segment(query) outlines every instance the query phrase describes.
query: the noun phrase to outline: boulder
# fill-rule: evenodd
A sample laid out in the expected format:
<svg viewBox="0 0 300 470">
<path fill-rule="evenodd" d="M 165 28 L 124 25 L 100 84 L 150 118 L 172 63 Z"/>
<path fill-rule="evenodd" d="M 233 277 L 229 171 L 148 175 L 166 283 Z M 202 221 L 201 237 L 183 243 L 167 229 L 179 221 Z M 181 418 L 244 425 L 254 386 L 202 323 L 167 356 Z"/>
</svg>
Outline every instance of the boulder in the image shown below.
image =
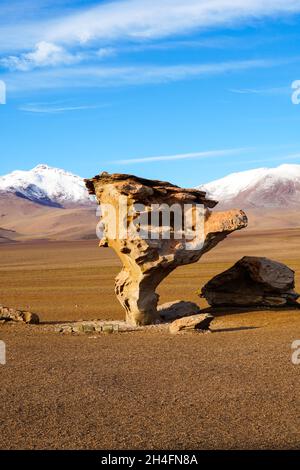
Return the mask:
<svg viewBox="0 0 300 470">
<path fill-rule="evenodd" d="M 210 210 L 218 203 L 207 198 L 204 191 L 193 189 L 184 189 L 167 182 L 146 179 L 124 174 L 111 174 L 103 173 L 85 181 L 90 194 L 95 195 L 100 206 L 101 214 L 97 230 L 101 247 L 112 247 L 122 261 L 123 267 L 116 279 L 115 290 L 118 299 L 126 312 L 126 321 L 132 325 L 147 325 L 160 321 L 160 313 L 157 308 L 159 297 L 155 290 L 163 279 L 179 266 L 197 262 L 203 254 L 210 250 L 232 232 L 247 227 L 247 218 L 244 212 L 236 209 L 223 212 L 214 212 Z"/>
<path fill-rule="evenodd" d="M 169 332 L 172 334 L 176 334 L 180 332 L 203 331 L 209 331 L 210 324 L 214 318 L 211 314 L 199 314 L 198 315 L 194 315 L 178 319 L 171 323 L 169 327 Z"/>
<path fill-rule="evenodd" d="M 211 306 L 222 306 L 245 307 L 251 306 L 274 307 L 280 307 L 290 305 L 298 306 L 297 300 L 299 296 L 294 290 L 295 285 L 294 280 L 294 271 L 287 266 L 279 262 L 262 257 L 255 257 L 245 256 L 229 269 L 216 276 L 207 283 L 201 290 L 201 297 L 204 297 Z"/>
<path fill-rule="evenodd" d="M 157 310 L 158 310 L 161 319 L 166 322 L 174 320 L 182 317 L 195 315 L 200 313 L 200 307 L 196 303 L 177 300 L 177 301 L 165 303 L 159 306 Z"/>
<path fill-rule="evenodd" d="M 1 305 L 0 306 L 0 320 L 7 321 L 23 322 L 29 324 L 37 324 L 39 323 L 39 319 L 38 315 L 27 311 L 23 311 L 11 308 L 5 307 Z"/>
</svg>

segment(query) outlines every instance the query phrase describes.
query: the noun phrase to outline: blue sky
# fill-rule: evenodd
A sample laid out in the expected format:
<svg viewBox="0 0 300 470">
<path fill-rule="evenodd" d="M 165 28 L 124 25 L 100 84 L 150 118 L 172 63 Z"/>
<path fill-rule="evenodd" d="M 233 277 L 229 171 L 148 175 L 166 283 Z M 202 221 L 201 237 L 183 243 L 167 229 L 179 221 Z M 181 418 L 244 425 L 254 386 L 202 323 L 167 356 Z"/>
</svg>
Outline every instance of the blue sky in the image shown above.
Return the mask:
<svg viewBox="0 0 300 470">
<path fill-rule="evenodd" d="M 0 77 L 7 85 L 7 104 L 0 106 L 0 175 L 16 169 L 29 169 L 41 163 L 64 168 L 87 178 L 102 171 L 132 173 L 146 177 L 168 180 L 181 185 L 192 186 L 212 180 L 233 172 L 264 166 L 277 166 L 282 163 L 300 163 L 300 107 L 291 103 L 292 82 L 300 78 L 300 0 L 121 0 L 105 1 L 31 0 L 2 0 L 0 4 Z"/>
</svg>

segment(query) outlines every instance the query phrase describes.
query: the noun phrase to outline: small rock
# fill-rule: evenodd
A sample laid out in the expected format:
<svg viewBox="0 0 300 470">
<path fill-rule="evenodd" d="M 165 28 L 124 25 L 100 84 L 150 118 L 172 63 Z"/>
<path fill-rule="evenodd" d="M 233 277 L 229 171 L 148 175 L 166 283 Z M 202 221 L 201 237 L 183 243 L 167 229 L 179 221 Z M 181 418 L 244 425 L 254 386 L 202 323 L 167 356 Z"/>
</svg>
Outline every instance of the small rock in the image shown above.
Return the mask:
<svg viewBox="0 0 300 470">
<path fill-rule="evenodd" d="M 194 315 L 178 319 L 171 323 L 169 327 L 169 331 L 172 335 L 180 332 L 201 330 L 204 331 L 210 330 L 209 329 L 210 324 L 214 318 L 211 314 L 200 314 Z"/>
<path fill-rule="evenodd" d="M 71 327 L 71 331 L 75 333 L 83 333 L 83 326 L 80 322 L 79 324 L 76 324 Z"/>
<path fill-rule="evenodd" d="M 25 323 L 30 324 L 39 324 L 39 319 L 38 315 L 35 314 L 30 312 L 23 312 L 22 315 L 25 322 Z"/>
<path fill-rule="evenodd" d="M 196 304 L 192 302 L 187 302 L 178 300 L 173 302 L 169 302 L 161 305 L 157 309 L 159 313 L 162 320 L 167 322 L 184 317 L 195 315 L 200 313 L 200 307 Z"/>
<path fill-rule="evenodd" d="M 71 326 L 67 325 L 66 325 L 62 327 L 58 330 L 58 331 L 65 334 L 66 333 L 72 333 L 73 331 Z"/>
<path fill-rule="evenodd" d="M 0 320 L 9 321 L 19 322 L 23 322 L 29 324 L 38 324 L 39 322 L 39 318 L 37 314 L 32 313 L 28 311 L 23 311 L 16 309 L 5 307 L 1 305 L 0 306 Z"/>
<path fill-rule="evenodd" d="M 95 332 L 95 326 L 92 324 L 80 323 L 76 323 L 71 326 L 71 331 L 75 333 L 83 333 L 87 334 Z"/>
<path fill-rule="evenodd" d="M 83 323 L 82 328 L 83 333 L 92 333 L 96 330 L 95 329 L 94 325 L 90 324 L 84 324 Z"/>
<path fill-rule="evenodd" d="M 113 325 L 103 325 L 102 328 L 102 332 L 106 334 L 112 334 L 114 332 L 114 328 Z"/>
</svg>

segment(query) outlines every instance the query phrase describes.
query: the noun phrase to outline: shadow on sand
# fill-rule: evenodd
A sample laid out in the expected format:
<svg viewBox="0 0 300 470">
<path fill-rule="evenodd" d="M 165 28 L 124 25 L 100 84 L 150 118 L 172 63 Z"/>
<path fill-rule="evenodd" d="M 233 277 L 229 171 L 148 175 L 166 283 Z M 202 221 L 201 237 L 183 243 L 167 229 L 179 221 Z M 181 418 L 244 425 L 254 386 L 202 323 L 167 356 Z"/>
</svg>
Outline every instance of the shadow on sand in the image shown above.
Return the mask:
<svg viewBox="0 0 300 470">
<path fill-rule="evenodd" d="M 212 315 L 215 317 L 230 315 L 237 314 L 250 313 L 254 313 L 262 311 L 267 312 L 277 312 L 275 313 L 282 312 L 292 312 L 300 309 L 300 304 L 296 304 L 288 306 L 283 307 L 277 306 L 279 307 L 268 307 L 266 306 L 260 307 L 208 307 L 201 310 L 201 313 L 207 313 Z"/>
</svg>

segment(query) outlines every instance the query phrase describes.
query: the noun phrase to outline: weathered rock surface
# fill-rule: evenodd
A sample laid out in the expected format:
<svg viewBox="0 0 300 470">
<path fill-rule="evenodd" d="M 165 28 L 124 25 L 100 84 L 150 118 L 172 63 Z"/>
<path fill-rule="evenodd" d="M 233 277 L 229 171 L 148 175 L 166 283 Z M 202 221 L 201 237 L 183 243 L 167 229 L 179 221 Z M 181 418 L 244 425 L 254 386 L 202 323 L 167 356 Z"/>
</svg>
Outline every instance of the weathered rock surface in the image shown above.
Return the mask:
<svg viewBox="0 0 300 470">
<path fill-rule="evenodd" d="M 126 313 L 126 318 L 129 323 L 135 325 L 146 325 L 160 320 L 160 315 L 157 309 L 158 295 L 155 291 L 160 282 L 178 266 L 196 262 L 203 254 L 211 249 L 232 232 L 247 227 L 247 216 L 241 210 L 232 210 L 224 212 L 212 212 L 211 210 L 217 203 L 206 198 L 205 192 L 193 189 L 184 189 L 167 182 L 143 179 L 132 175 L 104 173 L 85 181 L 90 194 L 94 194 L 101 206 L 101 224 L 102 230 L 100 246 L 110 246 L 116 251 L 124 266 L 116 279 L 115 292 Z M 178 228 L 178 207 L 184 214 L 192 215 L 193 222 L 190 230 Z M 161 216 L 162 204 L 164 208 L 176 207 L 176 215 L 173 211 L 168 222 Z M 129 235 L 124 235 L 118 224 L 116 231 L 115 214 L 129 229 Z M 163 218 L 158 225 L 152 222 Z M 184 218 L 181 214 L 180 221 Z"/>
<path fill-rule="evenodd" d="M 295 285 L 294 280 L 294 271 L 287 266 L 279 262 L 262 257 L 251 257 L 245 256 L 229 269 L 211 279 L 201 290 L 201 297 L 204 297 L 211 306 L 235 306 L 239 307 L 254 306 L 258 306 L 275 307 L 286 306 L 290 304 L 298 306 L 296 301 L 299 296 L 294 290 Z"/>
<path fill-rule="evenodd" d="M 39 319 L 38 315 L 35 314 L 27 311 L 23 311 L 11 308 L 5 307 L 1 305 L 0 306 L 0 320 L 8 321 L 23 322 L 29 324 L 37 324 L 39 323 Z"/>
<path fill-rule="evenodd" d="M 165 303 L 157 307 L 157 309 L 162 320 L 167 322 L 187 316 L 195 315 L 200 313 L 200 307 L 196 303 L 184 301 L 177 300 L 177 301 Z"/>
<path fill-rule="evenodd" d="M 176 320 L 170 324 L 169 329 L 170 334 L 176 334 L 180 332 L 196 331 L 209 331 L 210 324 L 214 318 L 211 314 L 199 314 L 197 315 L 193 315 L 188 317 L 184 317 Z"/>
<path fill-rule="evenodd" d="M 107 322 L 103 320 L 93 320 L 91 321 L 81 321 L 71 322 L 64 324 L 59 324 L 55 326 L 55 331 L 62 333 L 82 333 L 86 334 L 99 333 L 114 333 L 124 331 L 131 331 L 131 327 L 123 322 L 115 321 Z"/>
</svg>

